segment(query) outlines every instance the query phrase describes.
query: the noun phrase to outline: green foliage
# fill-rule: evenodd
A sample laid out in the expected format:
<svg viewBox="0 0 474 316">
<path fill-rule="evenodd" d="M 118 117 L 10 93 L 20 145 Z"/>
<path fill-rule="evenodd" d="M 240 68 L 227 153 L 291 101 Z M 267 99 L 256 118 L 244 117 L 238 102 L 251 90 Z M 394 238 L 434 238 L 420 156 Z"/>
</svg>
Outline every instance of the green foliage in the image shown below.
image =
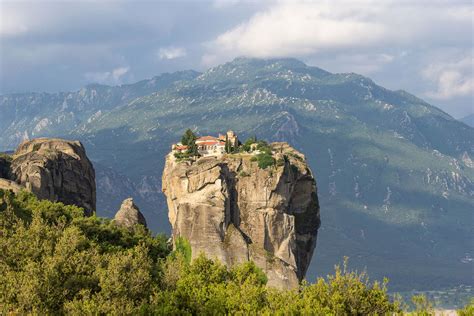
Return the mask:
<svg viewBox="0 0 474 316">
<path fill-rule="evenodd" d="M 189 241 L 179 237 L 175 239 L 175 251 L 171 252 L 167 245 L 165 236 L 153 237 L 147 229 L 139 225 L 135 230 L 122 229 L 109 220 L 96 217 L 84 218 L 82 209 L 48 201 L 39 201 L 31 194 L 23 192 L 16 196 L 11 193 L 0 190 L 0 248 L 2 252 L 0 263 L 0 310 L 6 314 L 66 314 L 79 315 L 118 314 L 122 315 L 149 314 L 195 314 L 214 315 L 218 314 L 309 315 L 386 315 L 400 312 L 399 303 L 390 301 L 387 294 L 386 283 L 370 282 L 366 274 L 348 271 L 346 261 L 342 269 L 337 267 L 334 275 L 318 279 L 315 284 L 302 283 L 298 290 L 278 290 L 267 286 L 267 276 L 251 261 L 228 268 L 218 261 L 209 259 L 202 254 L 191 261 L 191 247 Z M 421 304 L 419 311 L 429 310 L 425 301 L 414 299 Z M 472 311 L 472 305 L 461 312 L 467 315 Z"/>
<path fill-rule="evenodd" d="M 187 155 L 192 157 L 195 156 L 199 156 L 198 148 L 195 142 L 192 142 L 189 146 L 187 151 L 186 153 Z"/>
<path fill-rule="evenodd" d="M 20 219 L 24 221 L 31 221 L 31 210 L 21 207 L 20 200 L 26 198 L 32 195 L 22 190 L 16 198 L 12 191 L 8 191 L 0 190 L 0 223 L 1 227 L 10 228 L 12 227 L 16 220 Z"/>
<path fill-rule="evenodd" d="M 85 219 L 82 208 L 44 201 L 39 201 L 31 193 L 21 192 L 17 197 L 8 192 L 0 190 L 0 247 L 2 251 L 2 257 L 0 261 L 0 310 L 15 314 L 45 314 L 70 313 L 74 314 L 93 313 L 132 313 L 147 300 L 154 286 L 153 278 L 161 258 L 166 257 L 169 252 L 164 236 L 153 237 L 144 227 L 132 231 L 118 227 L 108 220 L 91 217 Z"/>
<path fill-rule="evenodd" d="M 263 152 L 258 154 L 257 153 L 256 159 L 258 163 L 259 168 L 264 169 L 265 169 L 271 166 L 275 165 L 275 160 L 272 155 L 271 153 Z"/>
<path fill-rule="evenodd" d="M 181 157 L 177 157 L 178 158 L 187 158 L 193 156 L 197 156 L 199 155 L 198 150 L 196 143 L 197 136 L 195 134 L 191 129 L 187 129 L 183 135 L 181 139 L 181 140 L 182 145 L 184 145 L 188 146 L 188 150 L 185 154 L 181 154 Z M 176 157 L 176 153 L 175 156 Z"/>
<path fill-rule="evenodd" d="M 432 315 L 434 311 L 431 302 L 430 303 L 425 295 L 414 295 L 411 299 L 411 300 L 415 307 L 415 310 L 413 314 L 419 316 L 428 316 Z"/>
<path fill-rule="evenodd" d="M 398 312 L 399 308 L 398 304 L 390 302 L 387 293 L 386 287 L 387 279 L 382 285 L 378 282 L 370 283 L 366 273 L 359 273 L 347 270 L 347 259 L 346 257 L 343 267 L 336 266 L 336 270 L 334 275 L 329 275 L 326 282 L 321 278 L 314 284 L 303 286 L 302 295 L 312 306 L 321 306 L 322 309 L 328 309 L 333 313 L 337 315 L 383 315 L 391 313 Z"/>
<path fill-rule="evenodd" d="M 467 305 L 463 308 L 459 310 L 458 311 L 458 315 L 461 316 L 470 316 L 474 315 L 474 296 Z"/>
<path fill-rule="evenodd" d="M 188 146 L 196 142 L 197 137 L 194 132 L 190 129 L 187 129 L 183 135 L 181 139 L 181 140 L 182 145 L 184 145 Z"/>
<path fill-rule="evenodd" d="M 241 171 L 239 174 L 240 177 L 249 177 L 250 175 L 250 174 L 244 171 Z"/>
<path fill-rule="evenodd" d="M 271 148 L 267 142 L 262 140 L 257 142 L 257 150 L 261 151 L 262 152 L 271 153 Z"/>
<path fill-rule="evenodd" d="M 309 284 L 304 281 L 298 291 L 269 291 L 267 298 L 268 299 L 267 310 L 271 314 L 292 315 L 296 314 L 311 315 L 386 315 L 400 312 L 399 304 L 389 300 L 386 290 L 385 283 L 381 285 L 377 282 L 371 283 L 365 273 L 360 273 L 348 271 L 345 261 L 343 268 L 336 266 L 336 271 L 334 275 L 327 276 L 327 279 L 319 278 L 315 284 Z"/>
<path fill-rule="evenodd" d="M 257 144 L 257 150 L 261 151 L 256 156 L 251 158 L 251 161 L 257 161 L 259 168 L 264 169 L 268 168 L 268 167 L 276 165 L 276 161 L 273 157 L 272 150 L 268 143 L 264 141 L 259 141 Z"/>
<path fill-rule="evenodd" d="M 241 151 L 242 147 L 241 145 L 240 148 L 238 142 L 235 144 L 232 143 L 229 139 L 227 134 L 226 133 L 225 144 L 224 149 L 226 153 L 230 154 L 231 153 L 237 153 Z"/>
<path fill-rule="evenodd" d="M 178 264 L 165 264 L 164 275 L 168 276 L 179 274 L 179 278 L 174 278 L 175 284 L 167 284 L 167 288 L 159 293 L 153 298 L 152 309 L 159 312 L 193 314 L 227 314 L 231 313 L 254 314 L 263 311 L 265 307 L 267 290 L 266 285 L 266 275 L 250 261 L 229 270 L 220 263 L 206 258 L 201 254 L 191 264 L 183 265 L 182 257 L 179 256 L 172 260 Z M 166 280 L 173 279 L 167 276 Z"/>
<path fill-rule="evenodd" d="M 3 160 L 11 162 L 12 160 L 12 156 L 8 154 L 4 153 L 1 153 L 0 151 L 0 159 L 4 159 Z"/>
<path fill-rule="evenodd" d="M 230 142 L 228 138 L 228 135 L 226 135 L 225 142 L 225 146 L 224 148 L 226 153 L 231 153 L 232 149 Z"/>
<path fill-rule="evenodd" d="M 190 264 L 185 264 L 181 256 L 166 260 L 162 274 L 166 283 L 163 290 L 159 292 L 153 297 L 150 309 L 159 313 L 222 314 L 307 315 L 382 315 L 400 312 L 398 304 L 390 302 L 384 285 L 377 283 L 370 284 L 365 274 L 359 274 L 342 270 L 337 267 L 335 275 L 329 276 L 327 281 L 321 278 L 316 284 L 303 283 L 299 290 L 290 290 L 284 291 L 266 287 L 267 279 L 264 273 L 253 262 L 249 262 L 227 269 L 220 263 L 206 258 L 201 255 Z"/>
<path fill-rule="evenodd" d="M 191 262 L 192 254 L 191 246 L 189 242 L 189 241 L 182 237 L 177 237 L 175 241 L 175 252 L 181 254 L 186 263 L 190 263 Z"/>
<path fill-rule="evenodd" d="M 187 152 L 175 152 L 174 155 L 174 157 L 178 159 L 178 160 L 182 160 L 190 158 L 190 154 Z"/>
<path fill-rule="evenodd" d="M 295 153 L 288 153 L 288 155 L 300 161 L 301 161 L 305 160 L 299 155 Z"/>
<path fill-rule="evenodd" d="M 255 136 L 248 138 L 241 147 L 242 147 L 242 150 L 246 152 L 250 152 L 251 150 L 251 145 L 257 142 L 257 137 Z"/>
</svg>

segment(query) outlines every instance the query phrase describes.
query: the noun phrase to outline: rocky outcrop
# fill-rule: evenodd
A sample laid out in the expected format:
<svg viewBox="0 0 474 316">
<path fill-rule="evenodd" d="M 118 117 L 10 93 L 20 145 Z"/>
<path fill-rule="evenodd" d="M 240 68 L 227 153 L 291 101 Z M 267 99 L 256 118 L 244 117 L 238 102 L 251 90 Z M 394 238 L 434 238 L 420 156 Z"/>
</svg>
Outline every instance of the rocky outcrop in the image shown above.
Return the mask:
<svg viewBox="0 0 474 316">
<path fill-rule="evenodd" d="M 167 198 L 173 238 L 181 236 L 189 240 L 194 258 L 202 251 L 209 257 L 217 258 L 228 265 L 252 260 L 265 271 L 269 279 L 268 285 L 283 288 L 293 288 L 303 279 L 310 262 L 316 243 L 317 231 L 320 225 L 319 206 L 315 180 L 305 161 L 304 156 L 285 143 L 273 143 L 272 146 L 277 163 L 275 167 L 260 169 L 250 154 L 226 155 L 219 157 L 204 157 L 194 161 L 177 161 L 171 153 L 167 156 L 163 176 L 163 191 Z"/>
<path fill-rule="evenodd" d="M 134 203 L 132 198 L 128 198 L 123 201 L 119 210 L 116 214 L 114 218 L 114 222 L 118 225 L 126 227 L 131 228 L 138 224 L 140 224 L 146 227 L 147 226 L 145 218 L 138 208 Z"/>
<path fill-rule="evenodd" d="M 12 191 L 13 193 L 17 193 L 24 188 L 13 181 L 7 179 L 1 178 L 0 179 L 0 190 Z"/>
<path fill-rule="evenodd" d="M 13 155 L 10 167 L 10 179 L 33 193 L 41 199 L 46 199 L 57 202 L 56 201 L 83 207 L 86 215 L 91 215 L 96 209 L 96 195 L 95 174 L 93 166 L 87 157 L 84 148 L 80 142 L 76 141 L 70 141 L 59 139 L 40 138 L 29 141 L 26 141 L 21 144 Z"/>
</svg>

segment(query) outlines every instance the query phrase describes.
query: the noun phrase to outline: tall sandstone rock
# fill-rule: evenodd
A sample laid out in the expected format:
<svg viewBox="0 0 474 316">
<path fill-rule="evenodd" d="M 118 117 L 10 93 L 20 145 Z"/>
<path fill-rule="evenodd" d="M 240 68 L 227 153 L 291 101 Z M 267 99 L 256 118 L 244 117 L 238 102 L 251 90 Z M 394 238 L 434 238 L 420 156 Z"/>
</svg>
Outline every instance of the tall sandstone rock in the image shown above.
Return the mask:
<svg viewBox="0 0 474 316">
<path fill-rule="evenodd" d="M 22 142 L 13 155 L 10 167 L 10 179 L 33 193 L 41 199 L 45 199 L 83 207 L 86 215 L 91 215 L 96 209 L 96 196 L 95 173 L 94 169 L 86 154 L 85 149 L 79 141 L 71 141 L 59 139 L 42 138 Z"/>
<path fill-rule="evenodd" d="M 234 264 L 252 260 L 265 271 L 269 279 L 268 285 L 280 288 L 295 288 L 304 277 L 316 245 L 317 231 L 320 225 L 319 206 L 315 181 L 303 155 L 285 143 L 272 143 L 277 163 L 275 168 L 260 169 L 256 162 L 251 161 L 251 155 L 227 155 L 220 157 L 203 157 L 195 161 L 177 161 L 171 152 L 167 157 L 163 175 L 163 191 L 166 196 L 169 209 L 169 217 L 172 227 L 173 240 L 180 236 L 189 240 L 194 258 L 202 252 L 209 257 L 218 259 L 229 266 Z"/>
</svg>

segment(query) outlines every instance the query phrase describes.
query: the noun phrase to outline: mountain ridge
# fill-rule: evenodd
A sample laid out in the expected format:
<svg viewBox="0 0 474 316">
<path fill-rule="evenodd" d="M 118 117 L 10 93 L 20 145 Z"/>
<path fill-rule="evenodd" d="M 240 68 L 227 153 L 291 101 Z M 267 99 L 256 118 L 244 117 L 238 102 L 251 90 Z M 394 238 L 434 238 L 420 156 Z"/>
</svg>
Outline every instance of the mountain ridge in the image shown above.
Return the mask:
<svg viewBox="0 0 474 316">
<path fill-rule="evenodd" d="M 460 121 L 471 127 L 474 127 L 474 114 L 469 114 L 471 115 L 468 115 L 460 119 Z"/>
<path fill-rule="evenodd" d="M 17 144 L 26 138 L 32 138 L 40 136 L 54 136 L 58 134 L 67 135 L 69 130 L 94 119 L 98 116 L 102 115 L 102 111 L 109 110 L 137 97 L 158 91 L 180 80 L 197 76 L 199 73 L 192 71 L 180 71 L 173 73 L 165 73 L 149 79 L 139 81 L 135 83 L 117 86 L 111 86 L 93 83 L 75 91 L 50 93 L 44 92 L 20 93 L 0 95 L 0 109 L 4 114 L 0 119 L 0 132 L 4 135 L 0 140 L 0 149 L 5 150 L 15 148 Z M 29 105 L 35 105 L 39 104 L 39 110 L 35 107 L 29 108 L 30 112 L 26 111 Z M 17 129 L 22 129 L 23 133 L 18 133 Z"/>
</svg>

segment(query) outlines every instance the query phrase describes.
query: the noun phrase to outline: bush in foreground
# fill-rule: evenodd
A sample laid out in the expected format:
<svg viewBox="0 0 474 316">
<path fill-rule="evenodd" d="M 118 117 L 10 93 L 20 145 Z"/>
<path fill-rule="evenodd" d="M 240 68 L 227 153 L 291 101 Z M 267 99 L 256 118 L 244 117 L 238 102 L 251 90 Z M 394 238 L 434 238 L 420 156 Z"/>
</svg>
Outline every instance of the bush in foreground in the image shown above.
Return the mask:
<svg viewBox="0 0 474 316">
<path fill-rule="evenodd" d="M 0 259 L 0 311 L 4 314 L 71 314 L 75 315 L 104 314 L 197 314 L 336 315 L 374 315 L 400 313 L 399 303 L 389 301 L 385 284 L 371 283 L 365 274 L 348 271 L 345 264 L 326 279 L 319 279 L 313 284 L 303 283 L 298 290 L 283 291 L 266 287 L 267 277 L 254 263 L 248 262 L 228 269 L 219 262 L 208 259 L 201 255 L 191 261 L 191 249 L 187 240 L 178 240 L 176 251 L 170 250 L 163 235 L 154 236 L 140 224 L 131 230 L 118 227 L 109 220 L 96 217 L 85 218 L 80 208 L 47 201 L 39 201 L 31 194 L 22 191 L 17 197 L 10 192 L 0 191 L 0 245 L 2 252 Z"/>
</svg>

